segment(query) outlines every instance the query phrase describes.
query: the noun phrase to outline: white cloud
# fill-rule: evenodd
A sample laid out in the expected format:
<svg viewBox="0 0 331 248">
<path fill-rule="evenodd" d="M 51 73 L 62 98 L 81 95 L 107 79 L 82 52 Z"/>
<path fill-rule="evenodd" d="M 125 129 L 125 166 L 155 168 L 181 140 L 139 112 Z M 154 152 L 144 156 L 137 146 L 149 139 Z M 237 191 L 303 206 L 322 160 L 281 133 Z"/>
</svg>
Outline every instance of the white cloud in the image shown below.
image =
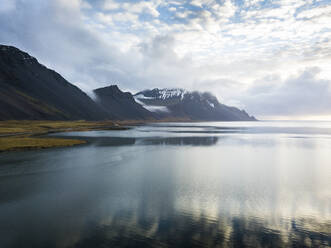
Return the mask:
<svg viewBox="0 0 331 248">
<path fill-rule="evenodd" d="M 315 8 L 311 9 L 307 9 L 300 12 L 297 16 L 297 18 L 305 18 L 309 19 L 318 17 L 325 16 L 330 18 L 331 16 L 331 5 L 329 6 L 322 6 Z"/>
<path fill-rule="evenodd" d="M 185 10 L 185 11 L 176 12 L 176 17 L 180 18 L 184 18 L 184 19 L 188 17 L 189 15 L 193 13 L 193 12 L 189 10 Z"/>
<path fill-rule="evenodd" d="M 75 82 L 85 90 L 107 85 L 111 82 L 119 82 L 122 88 L 130 89 L 134 91 L 152 87 L 178 87 L 213 91 L 224 102 L 246 108 L 252 114 L 260 116 L 300 113 L 305 111 L 309 114 L 331 112 L 327 105 L 329 95 L 321 92 L 329 92 L 328 84 L 331 78 L 331 33 L 330 29 L 331 17 L 330 12 L 331 4 L 299 0 L 277 0 L 267 3 L 260 0 L 245 1 L 244 6 L 230 0 L 218 1 L 210 0 L 178 1 L 174 0 L 164 1 L 159 0 L 130 2 L 126 1 L 106 0 L 98 2 L 78 0 L 52 0 L 46 1 L 32 0 L 21 2 L 20 8 L 15 8 L 15 1 L 6 1 L 0 7 L 0 42 L 15 45 L 35 55 L 42 62 L 58 71 L 71 81 Z M 324 105 L 312 104 L 312 108 L 292 109 L 291 113 L 283 109 L 283 105 L 276 101 L 277 97 L 290 104 L 303 105 L 315 101 L 314 95 L 318 95 Z M 270 107 L 259 108 L 264 100 Z M 318 74 L 309 68 L 317 67 L 321 70 Z M 297 92 L 304 92 L 308 97 L 302 98 Z"/>
<path fill-rule="evenodd" d="M 137 21 L 138 19 L 138 15 L 128 12 L 121 12 L 119 13 L 118 13 L 111 15 L 112 19 L 119 22 L 133 22 L 133 23 Z"/>
<path fill-rule="evenodd" d="M 103 13 L 101 13 L 100 12 L 96 14 L 96 17 L 98 21 L 104 24 L 111 25 L 115 24 L 113 23 L 113 19 L 112 15 L 108 15 Z"/>
<path fill-rule="evenodd" d="M 103 5 L 103 9 L 108 10 L 112 10 L 120 8 L 120 6 L 119 2 L 117 2 L 113 0 L 105 0 Z"/>
<path fill-rule="evenodd" d="M 212 8 L 213 8 L 215 12 L 213 13 L 216 15 L 220 18 L 228 18 L 232 17 L 235 13 L 236 11 L 236 7 L 231 0 L 225 0 L 223 4 L 214 4 Z"/>
<path fill-rule="evenodd" d="M 327 80 L 319 79 L 318 76 L 320 69 L 316 67 L 308 68 L 299 74 L 288 78 L 280 83 L 278 78 L 269 80 L 265 78 L 254 86 L 250 88 L 244 101 L 248 110 L 255 111 L 266 116 L 270 115 L 277 116 L 300 116 L 307 115 L 309 113 L 321 116 L 324 115 L 330 115 L 331 97 L 331 80 Z"/>
<path fill-rule="evenodd" d="M 202 1 L 198 0 L 192 0 L 190 3 L 191 5 L 196 6 L 202 8 Z"/>
<path fill-rule="evenodd" d="M 123 8 L 127 11 L 135 13 L 147 13 L 153 16 L 154 17 L 158 17 L 160 14 L 157 9 L 157 7 L 159 4 L 158 2 L 150 1 L 140 1 L 140 2 L 132 4 L 133 3 L 125 3 L 122 5 L 122 9 Z"/>
</svg>

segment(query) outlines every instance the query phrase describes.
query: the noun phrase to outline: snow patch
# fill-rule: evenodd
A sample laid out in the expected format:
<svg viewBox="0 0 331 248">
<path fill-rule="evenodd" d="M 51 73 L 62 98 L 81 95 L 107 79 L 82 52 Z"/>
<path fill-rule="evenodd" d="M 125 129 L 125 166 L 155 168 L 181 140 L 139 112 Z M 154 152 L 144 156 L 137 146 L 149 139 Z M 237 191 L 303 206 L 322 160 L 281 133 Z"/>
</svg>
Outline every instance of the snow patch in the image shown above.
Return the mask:
<svg viewBox="0 0 331 248">
<path fill-rule="evenodd" d="M 154 99 L 154 97 L 146 97 L 145 95 L 141 94 L 134 96 L 135 99 Z"/>
<path fill-rule="evenodd" d="M 159 98 L 166 99 L 170 98 L 179 97 L 181 98 L 181 101 L 184 97 L 184 95 L 188 92 L 185 90 L 176 88 L 170 89 L 164 88 L 166 89 L 159 89 L 158 94 L 159 92 L 160 96 Z"/>
<path fill-rule="evenodd" d="M 215 105 L 208 100 L 207 99 L 207 103 L 213 108 L 215 108 Z"/>
<path fill-rule="evenodd" d="M 168 108 L 165 106 L 159 106 L 143 105 L 144 108 L 152 112 L 168 112 L 166 113 L 170 112 Z"/>
<path fill-rule="evenodd" d="M 155 99 L 152 97 L 140 97 L 141 94 L 140 94 L 136 96 L 134 96 L 134 100 L 144 108 L 149 111 L 154 112 L 170 112 L 168 108 L 165 106 L 155 106 L 147 105 L 143 102 L 139 100 L 139 98 L 142 99 Z"/>
</svg>

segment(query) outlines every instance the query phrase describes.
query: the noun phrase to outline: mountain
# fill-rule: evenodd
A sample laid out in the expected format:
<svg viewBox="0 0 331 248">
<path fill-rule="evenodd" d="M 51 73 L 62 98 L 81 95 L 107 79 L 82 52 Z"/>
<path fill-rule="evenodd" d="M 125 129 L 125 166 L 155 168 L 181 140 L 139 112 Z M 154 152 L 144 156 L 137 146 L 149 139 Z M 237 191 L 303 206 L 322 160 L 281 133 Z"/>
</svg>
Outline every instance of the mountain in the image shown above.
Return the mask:
<svg viewBox="0 0 331 248">
<path fill-rule="evenodd" d="M 110 117 L 111 119 L 122 120 L 130 119 L 131 120 L 139 120 L 158 119 L 158 115 L 154 113 L 149 111 L 136 102 L 130 92 L 123 92 L 119 89 L 117 85 L 112 85 L 107 87 L 101 88 L 94 90 L 96 97 L 96 101 L 101 107 Z"/>
<path fill-rule="evenodd" d="M 75 86 L 71 84 L 56 72 L 47 68 L 38 62 L 37 59 L 22 51 L 12 46 L 8 46 L 0 45 L 0 120 L 13 119 L 38 119 L 61 120 L 75 120 L 79 119 L 92 120 L 97 120 L 106 119 L 107 115 L 100 108 L 88 95 Z"/>
<path fill-rule="evenodd" d="M 160 89 L 156 88 L 154 89 L 141 91 L 134 95 L 135 100 L 140 103 L 147 109 L 156 113 L 163 118 L 170 118 L 187 119 L 197 121 L 252 121 L 257 120 L 253 117 L 248 115 L 244 110 L 240 110 L 237 108 L 224 105 L 220 103 L 215 96 L 207 92 L 187 91 L 183 89 Z"/>
<path fill-rule="evenodd" d="M 19 120 L 77 120 L 81 119 L 88 120 L 161 120 L 227 121 L 240 121 L 255 120 L 255 118 L 248 115 L 245 111 L 219 103 L 216 97 L 209 93 L 191 92 L 180 89 L 161 89 L 145 90 L 133 95 L 129 92 L 123 92 L 115 85 L 93 90 L 96 97 L 95 102 L 84 92 L 64 79 L 61 75 L 39 63 L 37 59 L 15 47 L 0 45 L 0 120 L 8 120 L 12 119 Z"/>
</svg>

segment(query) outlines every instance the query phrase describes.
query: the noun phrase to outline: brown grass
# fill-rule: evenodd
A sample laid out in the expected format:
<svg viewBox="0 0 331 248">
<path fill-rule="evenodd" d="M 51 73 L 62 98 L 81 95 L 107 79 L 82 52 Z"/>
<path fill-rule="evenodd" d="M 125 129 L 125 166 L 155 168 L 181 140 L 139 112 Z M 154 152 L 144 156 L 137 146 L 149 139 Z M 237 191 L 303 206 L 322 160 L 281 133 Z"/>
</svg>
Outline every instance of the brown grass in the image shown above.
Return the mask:
<svg viewBox="0 0 331 248">
<path fill-rule="evenodd" d="M 15 151 L 19 150 L 36 149 L 40 149 L 56 147 L 61 147 L 77 145 L 86 143 L 86 141 L 82 140 L 67 139 L 53 138 L 45 138 L 23 137 L 3 137 L 1 138 L 0 139 L 0 151 Z"/>
<path fill-rule="evenodd" d="M 50 133 L 62 132 L 79 131 L 106 130 L 123 130 L 128 129 L 123 126 L 128 126 L 153 122 L 167 122 L 188 121 L 192 121 L 188 119 L 184 119 L 172 118 L 174 119 L 150 120 L 136 120 L 116 121 L 116 123 L 112 121 L 96 121 L 96 122 L 80 120 L 81 121 L 48 121 L 26 120 L 18 120 L 0 121 L 0 152 L 30 149 L 36 149 L 56 147 L 77 145 L 79 144 L 86 143 L 86 141 L 80 140 L 49 137 L 43 135 Z"/>
<path fill-rule="evenodd" d="M 99 122 L 79 121 L 29 121 L 25 120 L 19 121 L 14 120 L 12 121 L 0 121 L 0 151 L 8 151 L 30 149 L 35 149 L 55 147 L 68 146 L 76 145 L 86 143 L 86 141 L 80 140 L 59 138 L 41 137 L 36 137 L 50 133 L 74 131 L 108 130 L 122 130 L 126 128 L 110 121 Z"/>
<path fill-rule="evenodd" d="M 113 122 L 109 121 L 100 122 L 80 121 L 28 121 L 24 120 L 20 121 L 13 120 L 15 121 L 0 121 L 0 135 L 9 135 L 23 133 L 28 133 L 26 134 L 34 133 L 39 134 L 53 132 L 78 131 L 85 131 L 101 129 L 105 130 L 106 129 L 124 129 L 124 127 L 118 125 Z"/>
</svg>

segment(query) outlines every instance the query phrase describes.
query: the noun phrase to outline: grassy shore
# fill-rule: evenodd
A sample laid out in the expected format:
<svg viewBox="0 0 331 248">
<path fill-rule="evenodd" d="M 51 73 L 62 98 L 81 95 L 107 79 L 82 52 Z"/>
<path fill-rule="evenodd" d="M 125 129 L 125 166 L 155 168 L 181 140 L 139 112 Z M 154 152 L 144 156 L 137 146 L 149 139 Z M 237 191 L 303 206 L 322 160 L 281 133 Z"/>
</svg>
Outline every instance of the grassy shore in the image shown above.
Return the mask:
<svg viewBox="0 0 331 248">
<path fill-rule="evenodd" d="M 110 121 L 100 122 L 78 121 L 27 121 L 0 121 L 0 152 L 33 149 L 38 149 L 56 147 L 70 146 L 87 143 L 83 140 L 48 137 L 44 135 L 51 133 L 75 131 L 109 130 L 122 130 L 127 128 Z"/>
<path fill-rule="evenodd" d="M 77 145 L 86 143 L 86 141 L 82 140 L 69 139 L 51 138 L 19 137 L 5 137 L 0 138 L 0 151 L 13 151 L 22 150 L 37 149 L 41 149 L 55 147 L 61 147 Z"/>
</svg>

